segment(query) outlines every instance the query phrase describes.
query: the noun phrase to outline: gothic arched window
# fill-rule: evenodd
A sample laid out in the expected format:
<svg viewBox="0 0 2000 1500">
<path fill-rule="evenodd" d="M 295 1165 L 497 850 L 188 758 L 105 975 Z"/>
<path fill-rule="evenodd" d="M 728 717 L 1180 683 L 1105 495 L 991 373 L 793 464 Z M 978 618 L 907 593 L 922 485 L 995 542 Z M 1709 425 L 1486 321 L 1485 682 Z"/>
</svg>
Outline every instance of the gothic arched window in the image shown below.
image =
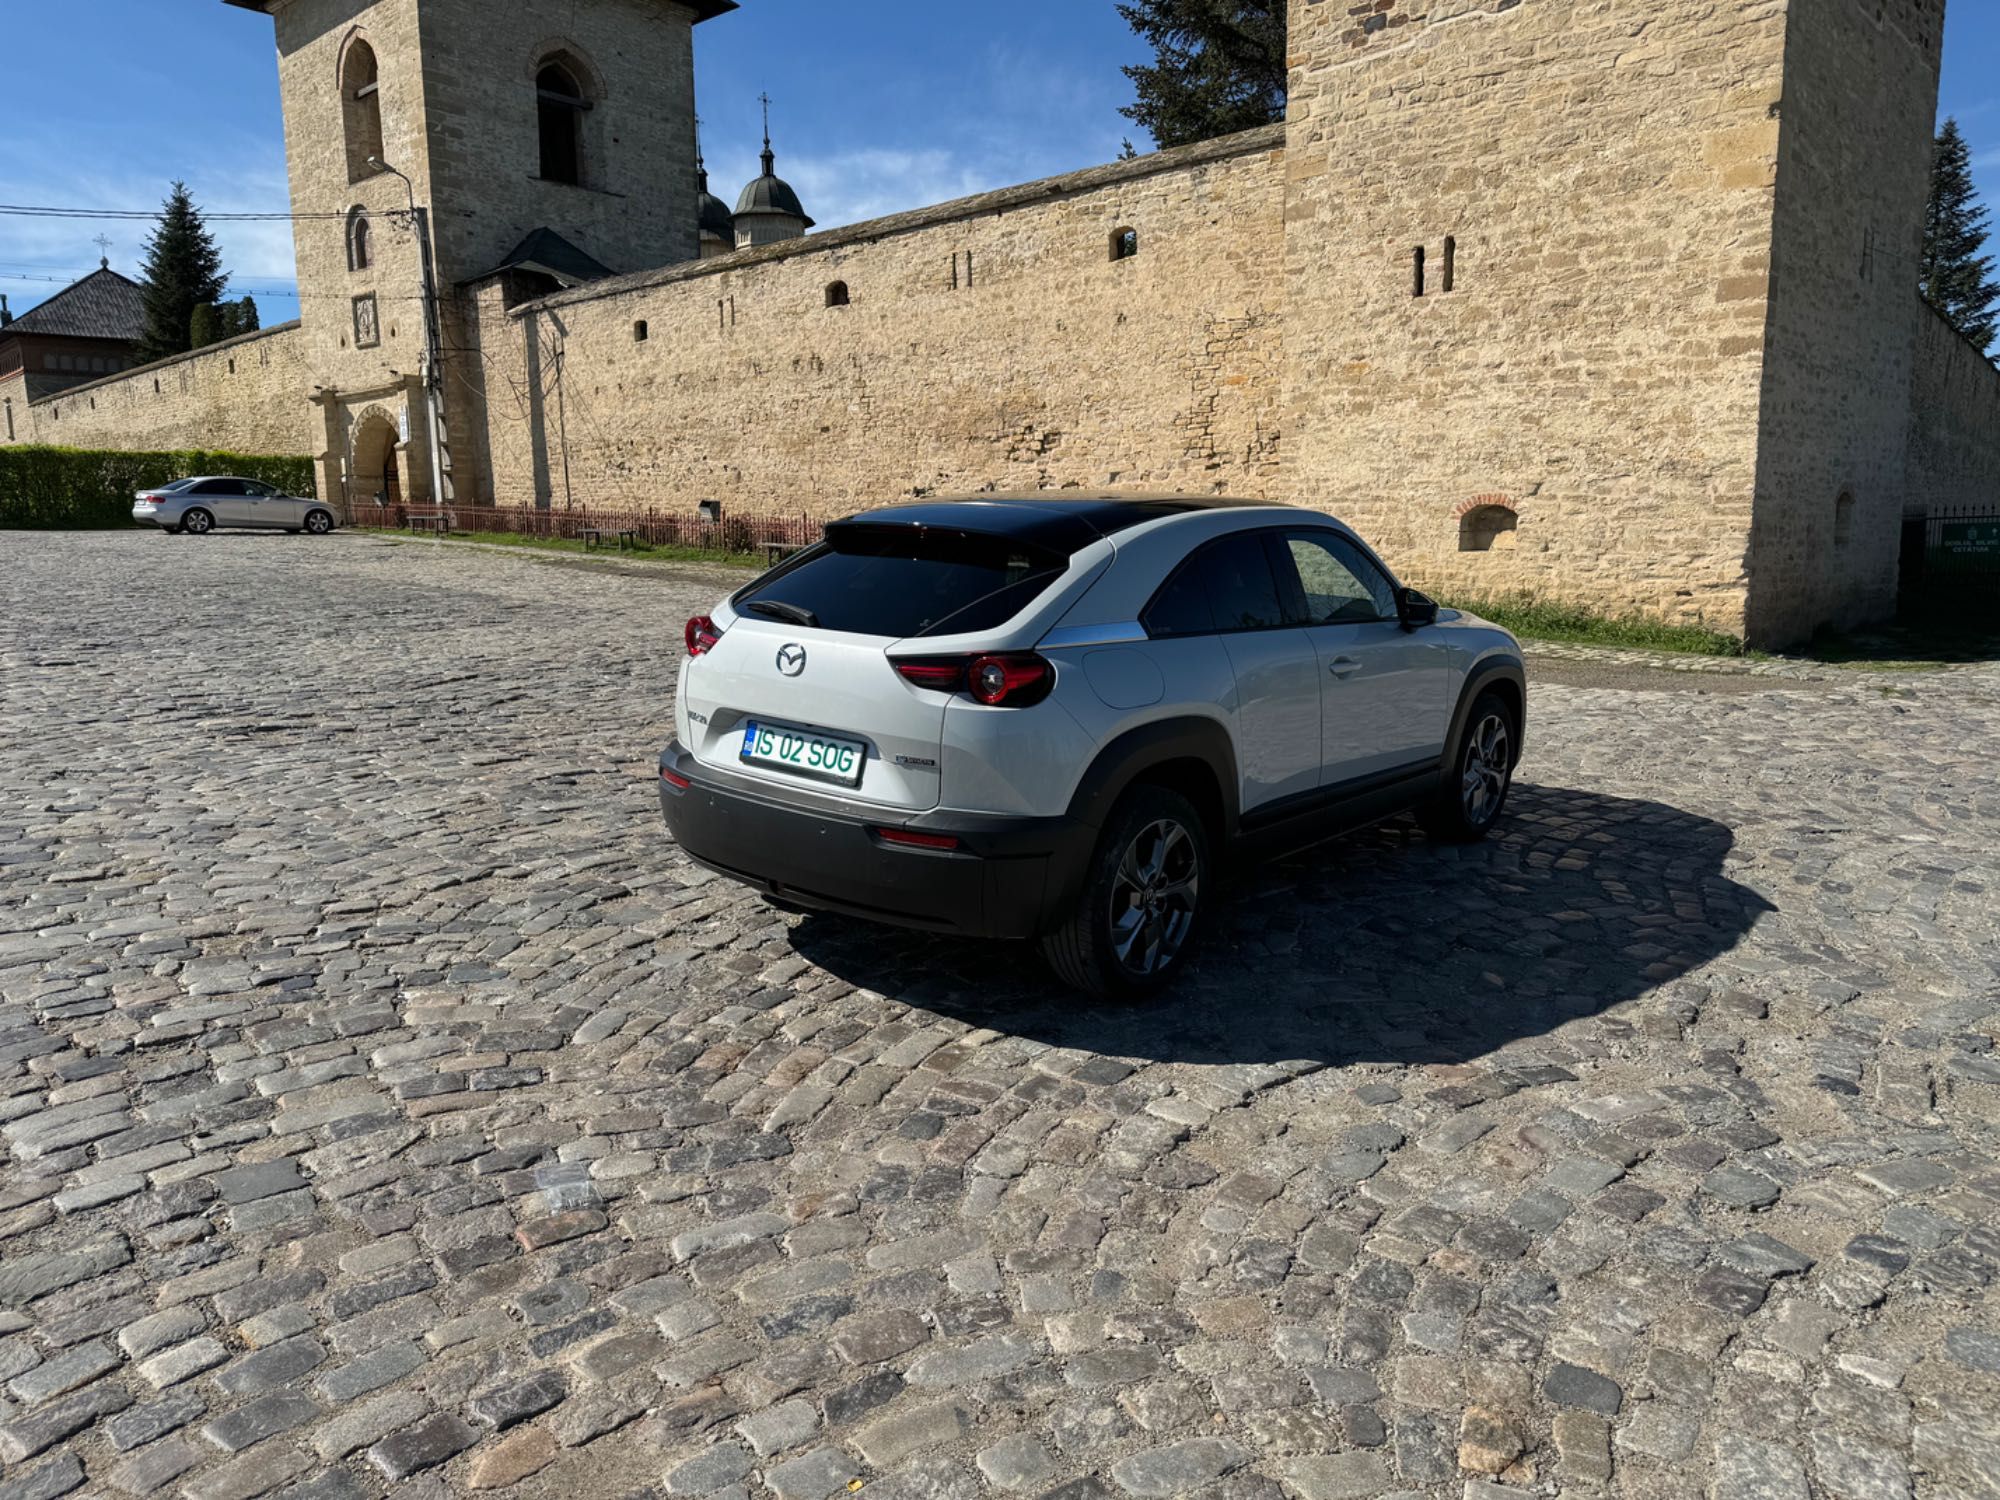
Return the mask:
<svg viewBox="0 0 2000 1500">
<path fill-rule="evenodd" d="M 365 40 L 356 39 L 351 45 L 343 63 L 341 84 L 350 180 L 357 182 L 377 174 L 381 169 L 371 164 L 384 155 L 384 139 L 380 101 L 379 66 L 375 52 Z"/>
<path fill-rule="evenodd" d="M 351 273 L 369 269 L 373 262 L 372 226 L 364 210 L 357 206 L 349 214 L 347 237 L 348 262 Z"/>
<path fill-rule="evenodd" d="M 583 182 L 583 116 L 592 106 L 576 73 L 559 60 L 545 63 L 537 74 L 537 86 L 540 150 L 540 176 L 545 180 L 574 185 Z"/>
</svg>

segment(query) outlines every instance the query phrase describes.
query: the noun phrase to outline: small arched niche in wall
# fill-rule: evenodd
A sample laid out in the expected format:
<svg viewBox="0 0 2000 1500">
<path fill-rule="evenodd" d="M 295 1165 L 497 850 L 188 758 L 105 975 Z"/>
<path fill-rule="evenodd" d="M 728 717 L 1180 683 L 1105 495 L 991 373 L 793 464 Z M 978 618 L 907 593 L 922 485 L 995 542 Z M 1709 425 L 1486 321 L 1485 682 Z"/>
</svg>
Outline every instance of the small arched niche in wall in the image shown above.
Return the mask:
<svg viewBox="0 0 2000 1500">
<path fill-rule="evenodd" d="M 1513 549 L 1517 539 L 1518 515 L 1511 503 L 1498 496 L 1481 496 L 1461 508 L 1459 519 L 1459 551 L 1464 552 L 1482 552 Z"/>
<path fill-rule="evenodd" d="M 848 307 L 852 304 L 848 285 L 843 281 L 835 281 L 827 286 L 825 293 L 825 307 L 830 308 Z"/>
<path fill-rule="evenodd" d="M 633 326 L 633 335 L 635 342 L 645 342 L 649 340 L 650 332 L 648 321 L 642 319 L 635 322 Z"/>
<path fill-rule="evenodd" d="M 1139 252 L 1139 239 L 1138 230 L 1128 226 L 1116 229 L 1111 233 L 1109 258 L 1114 262 L 1135 259 Z"/>
</svg>

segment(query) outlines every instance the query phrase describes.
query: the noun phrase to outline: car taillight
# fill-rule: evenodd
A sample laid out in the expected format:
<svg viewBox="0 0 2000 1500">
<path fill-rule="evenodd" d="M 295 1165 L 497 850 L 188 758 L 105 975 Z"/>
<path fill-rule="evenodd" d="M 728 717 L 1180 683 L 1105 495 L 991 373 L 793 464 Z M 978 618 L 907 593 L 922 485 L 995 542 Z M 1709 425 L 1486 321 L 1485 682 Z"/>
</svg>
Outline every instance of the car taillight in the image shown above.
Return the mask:
<svg viewBox="0 0 2000 1500">
<path fill-rule="evenodd" d="M 963 657 L 905 658 L 894 663 L 897 673 L 914 685 L 935 691 L 964 692 L 983 705 L 1001 707 L 1026 707 L 1043 700 L 1053 686 L 1054 672 L 1049 662 L 1034 653 L 1010 653 Z"/>
<path fill-rule="evenodd" d="M 956 836 L 918 832 L 904 829 L 878 828 L 873 831 L 881 841 L 893 845 L 914 848 L 943 851 L 957 850 L 960 842 Z"/>
<path fill-rule="evenodd" d="M 690 779 L 673 771 L 662 767 L 660 774 L 662 780 L 676 790 L 683 791 L 690 789 L 692 784 Z"/>
<path fill-rule="evenodd" d="M 721 633 L 710 616 L 698 615 L 688 620 L 683 634 L 688 655 L 695 658 L 706 653 L 719 643 Z"/>
</svg>

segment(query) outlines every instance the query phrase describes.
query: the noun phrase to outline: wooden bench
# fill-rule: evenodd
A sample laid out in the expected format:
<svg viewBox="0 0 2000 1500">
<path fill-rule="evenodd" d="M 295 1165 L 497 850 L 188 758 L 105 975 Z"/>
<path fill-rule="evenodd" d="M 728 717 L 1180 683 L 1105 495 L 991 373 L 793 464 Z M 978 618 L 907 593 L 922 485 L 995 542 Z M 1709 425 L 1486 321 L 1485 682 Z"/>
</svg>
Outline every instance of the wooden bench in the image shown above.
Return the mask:
<svg viewBox="0 0 2000 1500">
<path fill-rule="evenodd" d="M 764 547 L 768 565 L 775 566 L 805 549 L 800 545 L 781 542 L 767 542 Z"/>
<path fill-rule="evenodd" d="M 601 545 L 603 541 L 603 532 L 597 528 L 581 528 L 578 534 L 587 551 L 592 550 Z"/>
<path fill-rule="evenodd" d="M 441 512 L 422 513 L 411 513 L 406 518 L 406 527 L 411 531 L 430 531 L 441 535 L 448 534 L 451 528 L 450 518 L 448 514 Z"/>
<path fill-rule="evenodd" d="M 618 532 L 618 551 L 623 552 L 629 550 L 635 552 L 647 550 L 640 540 L 636 530 L 626 529 Z"/>
</svg>

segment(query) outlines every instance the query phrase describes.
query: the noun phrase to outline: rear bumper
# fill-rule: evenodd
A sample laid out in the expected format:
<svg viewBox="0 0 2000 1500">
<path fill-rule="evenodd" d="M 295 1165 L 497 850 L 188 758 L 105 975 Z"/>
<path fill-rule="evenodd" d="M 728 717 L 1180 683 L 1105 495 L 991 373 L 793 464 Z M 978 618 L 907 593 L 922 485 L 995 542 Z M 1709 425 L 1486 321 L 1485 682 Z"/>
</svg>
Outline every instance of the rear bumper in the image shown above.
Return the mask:
<svg viewBox="0 0 2000 1500">
<path fill-rule="evenodd" d="M 783 902 L 916 929 L 1002 939 L 1024 939 L 1041 935 L 1067 912 L 1095 843 L 1096 829 L 1078 820 L 938 811 L 913 816 L 889 811 L 871 821 L 799 809 L 737 788 L 719 786 L 677 742 L 662 753 L 660 792 L 665 820 L 679 846 L 696 862 Z M 876 832 L 886 828 L 956 837 L 960 847 L 949 852 L 884 844 Z M 690 783 L 682 790 L 664 778 L 670 770 Z"/>
<path fill-rule="evenodd" d="M 169 515 L 164 507 L 146 507 L 134 505 L 132 517 L 135 522 L 165 527 L 177 523 L 179 517 Z"/>
</svg>

